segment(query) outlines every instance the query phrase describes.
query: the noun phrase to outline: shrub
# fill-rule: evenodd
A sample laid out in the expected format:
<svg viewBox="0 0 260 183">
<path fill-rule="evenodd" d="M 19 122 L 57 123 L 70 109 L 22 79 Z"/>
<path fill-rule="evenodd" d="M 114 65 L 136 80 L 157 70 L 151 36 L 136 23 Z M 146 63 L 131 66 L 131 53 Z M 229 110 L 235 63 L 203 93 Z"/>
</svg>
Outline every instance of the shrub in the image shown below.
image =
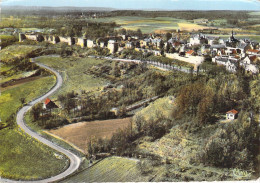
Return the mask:
<svg viewBox="0 0 260 183">
<path fill-rule="evenodd" d="M 212 135 L 206 143 L 203 149 L 203 153 L 201 159 L 204 164 L 217 166 L 218 167 L 225 167 L 229 168 L 233 167 L 242 168 L 246 168 L 248 169 L 253 168 L 253 163 L 259 150 L 259 128 L 256 122 L 249 118 L 248 117 L 248 113 L 242 113 L 237 121 L 229 124 L 227 124 L 216 130 L 215 134 Z"/>
</svg>

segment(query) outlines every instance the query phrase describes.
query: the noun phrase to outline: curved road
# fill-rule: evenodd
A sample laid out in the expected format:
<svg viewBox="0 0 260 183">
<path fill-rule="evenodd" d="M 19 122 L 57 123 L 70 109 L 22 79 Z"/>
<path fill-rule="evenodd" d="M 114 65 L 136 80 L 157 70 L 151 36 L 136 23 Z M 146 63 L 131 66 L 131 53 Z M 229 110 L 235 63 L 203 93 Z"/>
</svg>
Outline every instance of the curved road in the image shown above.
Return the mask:
<svg viewBox="0 0 260 183">
<path fill-rule="evenodd" d="M 60 174 L 46 179 L 34 181 L 18 181 L 6 179 L 1 179 L 0 177 L 0 182 L 19 183 L 47 183 L 56 181 L 60 180 L 73 173 L 77 170 L 81 162 L 79 157 L 67 150 L 47 140 L 41 136 L 37 133 L 32 131 L 31 129 L 27 127 L 24 121 L 24 116 L 26 113 L 32 106 L 48 97 L 58 90 L 62 85 L 62 78 L 60 74 L 58 72 L 51 68 L 42 64 L 38 63 L 36 63 L 37 65 L 50 71 L 55 74 L 57 79 L 56 82 L 55 86 L 47 93 L 40 97 L 32 101 L 21 109 L 18 111 L 16 120 L 19 127 L 26 133 L 44 144 L 61 153 L 65 155 L 69 158 L 70 162 L 70 165 L 68 169 Z M 33 60 L 32 58 L 32 62 L 34 62 Z"/>
</svg>

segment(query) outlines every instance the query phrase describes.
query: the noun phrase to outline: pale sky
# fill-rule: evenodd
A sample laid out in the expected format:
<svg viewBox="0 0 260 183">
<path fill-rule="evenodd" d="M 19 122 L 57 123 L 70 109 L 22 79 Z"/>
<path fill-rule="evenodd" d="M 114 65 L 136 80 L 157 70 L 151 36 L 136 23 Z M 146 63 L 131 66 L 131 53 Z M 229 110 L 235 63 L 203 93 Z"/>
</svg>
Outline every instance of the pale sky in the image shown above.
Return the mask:
<svg viewBox="0 0 260 183">
<path fill-rule="evenodd" d="M 256 10 L 260 11 L 260 0 L 2 0 L 1 6 L 21 5 L 28 6 L 64 6 L 87 7 L 107 7 L 119 9 L 151 9 L 174 10 Z"/>
</svg>

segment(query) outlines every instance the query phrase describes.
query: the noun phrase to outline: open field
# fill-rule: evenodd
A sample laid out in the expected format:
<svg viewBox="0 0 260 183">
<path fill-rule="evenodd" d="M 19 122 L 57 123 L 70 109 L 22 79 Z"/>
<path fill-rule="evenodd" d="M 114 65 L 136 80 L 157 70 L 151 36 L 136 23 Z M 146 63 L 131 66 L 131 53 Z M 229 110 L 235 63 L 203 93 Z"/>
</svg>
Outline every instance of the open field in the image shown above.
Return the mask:
<svg viewBox="0 0 260 183">
<path fill-rule="evenodd" d="M 14 127 L 8 127 L 0 130 L 0 176 L 5 178 L 18 179 L 24 179 L 28 180 L 32 179 L 45 178 L 50 176 L 55 175 L 65 170 L 69 163 L 67 159 L 63 156 L 21 132 L 15 125 L 15 119 L 11 119 L 10 116 L 16 113 L 17 109 L 21 106 L 20 98 L 25 98 L 25 101 L 28 102 L 50 89 L 55 83 L 55 78 L 53 76 L 49 76 L 45 77 L 41 77 L 36 80 L 26 82 L 15 87 L 14 88 L 10 88 L 2 92 L 0 98 L 0 114 L 3 126 L 10 125 Z"/>
<path fill-rule="evenodd" d="M 20 101 L 21 98 L 25 98 L 25 102 L 28 102 L 40 95 L 52 87 L 55 83 L 55 79 L 52 75 L 47 77 L 43 77 L 37 80 L 27 82 L 17 87 L 9 89 L 1 93 L 0 100 L 0 114 L 2 122 L 5 122 L 9 116 L 13 113 L 16 113 L 17 108 L 18 108 L 22 105 Z"/>
<path fill-rule="evenodd" d="M 149 33 L 154 32 L 171 30 L 175 30 L 180 28 L 179 24 L 181 23 L 185 24 L 186 22 L 195 27 L 200 27 L 199 25 L 190 23 L 186 20 L 179 19 L 167 17 L 163 17 L 149 18 L 144 17 L 126 16 L 120 16 L 122 17 L 118 17 L 102 18 L 96 19 L 93 21 L 104 22 L 114 22 L 122 26 L 120 27 L 131 30 L 134 30 L 141 29 L 143 33 Z"/>
<path fill-rule="evenodd" d="M 145 176 L 143 176 L 138 168 L 138 161 L 134 159 L 131 159 L 119 157 L 109 157 L 99 162 L 93 166 L 77 174 L 62 181 L 64 183 L 86 182 L 145 182 L 149 181 L 149 177 Z"/>
<path fill-rule="evenodd" d="M 19 60 L 28 56 L 34 52 L 41 50 L 41 47 L 37 46 L 25 45 L 12 45 L 0 51 L 0 57 L 2 62 L 11 63 L 15 61 L 15 60 Z"/>
<path fill-rule="evenodd" d="M 35 71 L 24 72 L 15 74 L 9 77 L 1 78 L 0 83 L 1 84 L 6 83 L 4 82 L 8 82 L 12 80 L 17 80 L 27 78 L 35 74 L 37 70 L 33 70 Z"/>
<path fill-rule="evenodd" d="M 206 28 L 210 28 L 208 27 L 199 25 L 191 23 L 178 23 L 178 25 L 181 31 L 182 30 L 188 30 L 189 31 L 202 29 Z"/>
<path fill-rule="evenodd" d="M 7 46 L 12 44 L 13 43 L 17 41 L 16 37 L 12 35 L 0 35 L 0 41 L 1 39 L 0 45 L 2 49 Z"/>
<path fill-rule="evenodd" d="M 23 179 L 28 180 L 33 179 L 44 178 L 55 175 L 65 170 L 69 163 L 67 159 L 62 155 L 54 151 L 48 147 L 42 144 L 28 136 L 22 133 L 17 129 L 10 129 L 6 128 L 1 130 L 0 137 L 0 176 L 5 178 L 18 179 Z"/>
<path fill-rule="evenodd" d="M 86 71 L 89 68 L 95 65 L 97 65 L 103 62 L 102 60 L 91 58 L 76 58 L 72 57 L 70 58 L 52 57 L 48 56 L 44 56 L 42 57 L 38 57 L 35 61 L 40 62 L 55 69 L 61 73 L 63 78 L 64 82 L 61 88 L 54 96 L 55 97 L 60 94 L 65 94 L 69 92 L 74 91 L 79 93 L 83 90 L 88 91 L 92 91 L 97 90 L 104 85 L 107 81 L 103 79 L 99 78 L 94 78 L 94 77 L 87 74 Z"/>
<path fill-rule="evenodd" d="M 159 117 L 158 113 L 159 114 L 164 117 L 169 118 L 171 117 L 171 113 L 174 107 L 174 97 L 170 97 L 172 96 L 168 97 L 160 98 L 153 102 L 145 108 L 135 114 L 134 118 L 136 118 L 136 116 L 143 116 L 145 120 L 157 119 Z"/>
<path fill-rule="evenodd" d="M 75 145 L 81 149 L 83 151 L 85 151 L 87 144 L 91 138 L 111 138 L 114 132 L 115 132 L 120 129 L 126 128 L 130 123 L 130 118 L 126 118 L 124 119 L 104 120 L 105 121 L 84 122 L 82 122 L 65 126 L 55 130 L 50 130 L 49 132 L 60 137 L 66 141 Z"/>
<path fill-rule="evenodd" d="M 8 90 L 12 88 L 15 88 L 25 83 L 36 80 L 41 78 L 41 76 L 36 76 L 32 77 L 29 77 L 17 80 L 18 81 L 9 82 L 11 83 L 7 82 L 9 83 L 3 86 L 2 84 L 0 87 L 1 92 L 6 91 L 4 90 Z"/>
</svg>

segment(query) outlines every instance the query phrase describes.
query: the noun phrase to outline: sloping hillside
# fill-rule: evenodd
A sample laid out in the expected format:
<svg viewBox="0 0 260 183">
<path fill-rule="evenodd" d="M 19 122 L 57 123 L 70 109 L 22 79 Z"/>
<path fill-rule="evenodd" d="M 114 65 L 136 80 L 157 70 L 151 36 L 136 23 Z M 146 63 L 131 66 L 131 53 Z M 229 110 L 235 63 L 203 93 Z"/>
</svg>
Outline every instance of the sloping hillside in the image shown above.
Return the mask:
<svg viewBox="0 0 260 183">
<path fill-rule="evenodd" d="M 65 183 L 86 182 L 147 182 L 149 178 L 145 176 L 141 175 L 141 173 L 138 168 L 138 160 L 119 157 L 109 157 L 99 162 L 93 166 L 61 182 Z"/>
</svg>

